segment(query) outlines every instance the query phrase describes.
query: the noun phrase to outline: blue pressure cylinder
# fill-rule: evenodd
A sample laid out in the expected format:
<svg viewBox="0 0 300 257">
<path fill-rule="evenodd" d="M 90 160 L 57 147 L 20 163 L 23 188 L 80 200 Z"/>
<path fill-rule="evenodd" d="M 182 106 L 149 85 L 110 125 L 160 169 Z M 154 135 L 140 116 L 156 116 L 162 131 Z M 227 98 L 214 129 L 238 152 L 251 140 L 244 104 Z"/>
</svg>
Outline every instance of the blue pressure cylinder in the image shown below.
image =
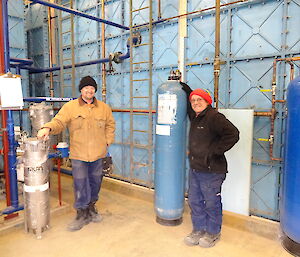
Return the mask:
<svg viewBox="0 0 300 257">
<path fill-rule="evenodd" d="M 283 178 L 283 182 L 281 194 L 280 213 L 280 222 L 282 230 L 284 234 L 283 240 L 282 242 L 285 249 L 296 256 L 300 256 L 300 145 L 299 141 L 300 131 L 300 76 L 290 82 L 287 92 L 287 110 L 288 110 L 286 122 L 286 135 L 285 154 Z"/>
<path fill-rule="evenodd" d="M 181 224 L 184 205 L 185 171 L 186 134 L 187 99 L 186 94 L 181 88 L 179 81 L 179 77 L 174 74 L 169 77 L 169 80 L 161 85 L 157 90 L 157 108 L 156 125 L 155 148 L 155 204 L 156 220 L 159 224 L 172 226 Z"/>
</svg>

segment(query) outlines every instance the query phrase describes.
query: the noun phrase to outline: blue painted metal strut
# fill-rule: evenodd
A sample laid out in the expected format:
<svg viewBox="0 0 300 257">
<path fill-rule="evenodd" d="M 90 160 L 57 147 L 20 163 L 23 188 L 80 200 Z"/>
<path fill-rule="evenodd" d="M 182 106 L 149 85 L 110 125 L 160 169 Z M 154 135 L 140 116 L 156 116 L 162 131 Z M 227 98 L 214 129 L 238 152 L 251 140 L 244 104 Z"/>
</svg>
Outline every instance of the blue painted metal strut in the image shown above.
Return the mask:
<svg viewBox="0 0 300 257">
<path fill-rule="evenodd" d="M 116 27 L 127 30 L 129 30 L 129 27 L 124 26 L 113 22 L 96 17 L 82 12 L 77 10 L 65 7 L 64 6 L 53 3 L 47 2 L 49 1 L 37 0 L 31 0 L 31 2 L 37 3 L 63 11 L 68 12 L 68 13 L 83 17 L 99 22 L 100 22 Z"/>
</svg>

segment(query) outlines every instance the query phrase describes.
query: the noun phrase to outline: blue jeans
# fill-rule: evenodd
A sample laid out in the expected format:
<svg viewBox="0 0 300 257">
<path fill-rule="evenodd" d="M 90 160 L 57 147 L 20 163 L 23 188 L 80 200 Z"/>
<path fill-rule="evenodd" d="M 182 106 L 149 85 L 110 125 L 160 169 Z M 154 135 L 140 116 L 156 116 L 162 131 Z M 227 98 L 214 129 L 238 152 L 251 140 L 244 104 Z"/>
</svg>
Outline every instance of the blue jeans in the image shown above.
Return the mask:
<svg viewBox="0 0 300 257">
<path fill-rule="evenodd" d="M 222 221 L 222 213 L 221 192 L 221 188 L 222 184 L 226 177 L 226 174 L 222 174 L 202 172 L 191 169 L 189 175 L 189 185 L 188 198 L 189 204 L 191 211 L 191 215 L 193 227 L 193 231 L 198 231 L 203 230 L 211 234 L 217 234 L 221 231 Z"/>
<path fill-rule="evenodd" d="M 103 176 L 102 171 L 102 159 L 99 159 L 93 162 L 88 162 L 77 160 L 72 160 L 72 169 L 73 181 L 74 193 L 75 199 L 74 208 L 79 209 L 83 209 L 87 208 L 90 202 L 95 202 L 99 199 L 98 195 L 100 190 Z"/>
</svg>

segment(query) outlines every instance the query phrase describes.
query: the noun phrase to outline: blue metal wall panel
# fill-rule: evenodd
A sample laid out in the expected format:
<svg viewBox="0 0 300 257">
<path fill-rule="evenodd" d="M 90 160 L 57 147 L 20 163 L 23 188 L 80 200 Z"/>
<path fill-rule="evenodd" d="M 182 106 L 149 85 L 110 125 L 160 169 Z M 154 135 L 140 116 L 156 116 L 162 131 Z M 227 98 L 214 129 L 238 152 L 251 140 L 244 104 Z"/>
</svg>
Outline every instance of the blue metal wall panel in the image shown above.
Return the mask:
<svg viewBox="0 0 300 257">
<path fill-rule="evenodd" d="M 293 1 L 262 1 L 258 0 L 247 3 L 234 4 L 221 9 L 221 59 L 225 62 L 221 66 L 219 95 L 220 107 L 231 108 L 250 108 L 256 111 L 269 111 L 271 107 L 271 92 L 265 91 L 271 89 L 272 69 L 273 58 L 284 57 L 299 54 L 300 34 L 298 29 L 300 5 L 299 0 Z M 268 117 L 255 117 L 254 124 L 252 180 L 251 191 L 250 208 L 252 214 L 273 219 L 278 219 L 278 198 L 279 190 L 280 164 L 269 160 L 269 142 L 259 141 L 259 138 L 268 138 L 270 130 L 270 121 Z M 187 81 L 193 89 L 200 87 L 207 88 L 212 94 L 214 89 L 213 73 L 215 25 L 214 9 L 194 15 L 188 17 L 188 34 L 186 50 L 187 76 Z M 156 105 L 155 98 L 156 88 L 167 79 L 170 68 L 177 68 L 178 48 L 178 25 L 176 19 L 153 27 L 154 50 L 153 55 L 153 110 Z M 149 174 L 147 167 L 135 167 L 133 174 L 130 174 L 130 121 L 129 114 L 116 112 L 114 115 L 117 122 L 116 137 L 116 143 L 110 148 L 114 157 L 115 173 L 117 177 L 126 180 L 134 178 L 146 185 L 153 183 L 153 174 Z M 76 44 L 76 62 L 95 59 L 101 56 L 101 26 L 95 22 L 82 18 L 75 18 L 76 32 L 75 38 Z M 130 101 L 129 60 L 125 60 L 122 64 L 114 64 L 115 72 L 107 75 L 107 101 L 114 109 L 130 109 Z M 111 0 L 105 2 L 106 19 L 129 27 L 129 0 Z M 129 32 L 106 25 L 106 56 L 112 52 L 119 51 L 126 52 L 126 41 L 129 36 Z M 279 112 L 275 124 L 275 139 L 274 153 L 277 158 L 280 154 L 282 143 L 282 119 L 284 115 L 284 107 L 279 103 L 276 107 Z M 101 99 L 101 69 L 99 65 L 76 68 L 76 84 L 80 77 L 89 74 L 95 77 L 99 85 L 97 97 Z M 289 66 L 280 63 L 277 74 L 278 80 L 277 90 L 279 99 L 283 98 L 289 74 Z M 99 17 L 101 13 L 101 4 L 95 0 L 84 1 L 77 0 L 75 5 L 77 9 Z M 178 15 L 178 1 L 161 1 L 161 9 L 162 19 Z M 192 0 L 188 2 L 188 12 L 214 6 L 215 2 L 211 0 Z M 149 53 L 144 49 L 136 47 L 133 51 L 133 57 L 136 62 L 149 59 Z M 147 162 L 147 152 L 142 149 L 134 149 L 134 162 Z M 149 18 L 145 10 L 134 14 L 134 23 L 147 23 Z M 138 96 L 144 96 L 148 89 L 143 83 L 136 83 L 134 87 L 133 93 Z M 148 74 L 145 66 L 141 65 L 134 72 L 134 79 L 143 78 Z M 147 143 L 147 138 L 138 133 L 134 133 L 134 141 L 140 144 Z M 144 117 L 136 117 L 135 123 L 142 129 L 148 126 Z M 36 21 L 42 22 L 41 17 L 32 12 L 30 27 L 35 28 Z M 153 17 L 155 22 L 158 15 L 157 1 L 153 1 Z M 145 4 L 143 0 L 134 1 L 134 8 L 138 9 Z M 147 104 L 142 100 L 134 103 L 139 108 L 146 108 Z M 147 41 L 148 31 L 141 31 L 143 43 Z M 42 48 L 45 52 L 44 44 L 35 42 L 37 51 Z M 39 37 L 39 32 L 32 31 L 33 38 Z M 37 62 L 42 62 L 38 54 L 34 57 Z M 32 7 L 38 9 L 39 4 Z M 223 0 L 221 4 L 228 2 Z"/>
</svg>

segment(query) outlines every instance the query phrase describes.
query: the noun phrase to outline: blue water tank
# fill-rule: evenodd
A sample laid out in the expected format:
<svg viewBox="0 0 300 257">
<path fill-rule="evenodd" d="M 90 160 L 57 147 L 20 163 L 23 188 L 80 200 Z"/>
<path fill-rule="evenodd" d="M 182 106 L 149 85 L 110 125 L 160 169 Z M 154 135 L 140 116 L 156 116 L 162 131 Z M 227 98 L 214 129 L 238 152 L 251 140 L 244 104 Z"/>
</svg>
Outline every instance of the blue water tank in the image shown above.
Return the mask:
<svg viewBox="0 0 300 257">
<path fill-rule="evenodd" d="M 300 144 L 299 140 L 300 134 L 300 76 L 290 82 L 287 92 L 287 107 L 286 132 L 285 157 L 284 164 L 283 181 L 281 194 L 280 211 L 280 219 L 281 227 L 284 233 L 283 241 L 283 245 L 288 251 L 297 256 L 300 256 Z"/>
<path fill-rule="evenodd" d="M 171 76 L 168 81 L 162 84 L 157 90 L 157 108 L 156 125 L 155 148 L 155 204 L 156 220 L 159 224 L 172 226 L 181 224 L 184 205 L 185 171 L 186 136 L 187 99 L 186 94 L 181 88 L 177 76 Z"/>
</svg>

